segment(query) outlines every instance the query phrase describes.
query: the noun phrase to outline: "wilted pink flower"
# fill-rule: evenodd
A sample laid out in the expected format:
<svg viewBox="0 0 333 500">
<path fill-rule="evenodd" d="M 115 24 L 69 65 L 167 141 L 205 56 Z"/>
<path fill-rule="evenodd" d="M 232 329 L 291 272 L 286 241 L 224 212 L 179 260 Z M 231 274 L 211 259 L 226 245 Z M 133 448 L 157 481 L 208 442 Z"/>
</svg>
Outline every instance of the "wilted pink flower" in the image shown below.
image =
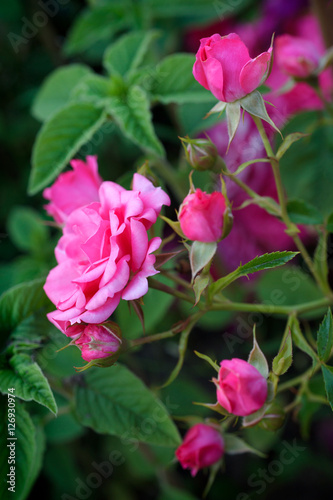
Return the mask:
<svg viewBox="0 0 333 500">
<path fill-rule="evenodd" d="M 191 469 L 191 475 L 194 477 L 197 473 L 199 469 L 210 466 L 217 462 L 222 458 L 224 451 L 224 441 L 222 436 L 217 429 L 209 425 L 200 423 L 193 426 L 186 434 L 183 442 L 176 451 L 176 456 L 180 463 L 184 469 Z"/>
<path fill-rule="evenodd" d="M 97 156 L 86 156 L 86 163 L 81 160 L 75 159 L 70 162 L 73 169 L 60 175 L 52 186 L 44 190 L 43 195 L 50 203 L 45 206 L 46 211 L 59 223 L 64 223 L 71 212 L 78 208 L 98 200 L 98 191 L 101 184 L 102 180 L 98 173 Z"/>
<path fill-rule="evenodd" d="M 256 368 L 242 359 L 234 358 L 230 360 L 224 360 L 220 363 L 221 367 L 219 373 L 218 380 L 214 379 L 217 389 L 217 402 L 230 413 L 239 416 L 247 416 L 259 410 L 265 403 L 267 396 L 267 381 Z"/>
<path fill-rule="evenodd" d="M 272 48 L 251 60 L 247 47 L 235 32 L 223 37 L 217 34 L 215 34 L 208 38 L 204 38 L 200 40 L 200 46 L 196 56 L 196 61 L 193 68 L 193 74 L 196 79 L 202 86 L 211 91 L 214 96 L 219 100 L 225 102 L 231 102 L 240 99 L 253 91 L 265 81 L 268 75 L 272 53 Z"/>
<path fill-rule="evenodd" d="M 314 43 L 311 40 L 286 34 L 277 37 L 275 45 L 275 53 L 276 61 L 280 69 L 287 75 L 299 78 L 307 78 L 317 69 L 320 59 L 320 54 Z"/>
<path fill-rule="evenodd" d="M 208 194 L 197 188 L 196 191 L 186 196 L 179 210 L 179 219 L 181 228 L 186 237 L 192 241 L 211 242 L 217 241 L 222 237 L 223 221 L 226 208 L 226 203 L 223 195 L 219 192 L 215 192 Z"/>
<path fill-rule="evenodd" d="M 113 182 L 103 182 L 99 190 L 99 201 L 75 210 L 70 214 L 63 229 L 63 234 L 55 250 L 58 265 L 50 271 L 44 287 L 46 294 L 58 309 L 48 315 L 49 320 L 64 332 L 71 325 L 82 322 L 99 324 L 107 320 L 119 303 L 120 299 L 133 300 L 142 297 L 148 290 L 148 277 L 157 273 L 154 267 L 155 257 L 152 253 L 160 246 L 161 238 L 155 237 L 149 241 L 147 231 L 155 223 L 163 204 L 171 204 L 168 195 L 160 188 L 155 188 L 151 182 L 140 174 L 134 174 L 132 190 L 127 190 Z"/>
<path fill-rule="evenodd" d="M 84 360 L 89 362 L 98 359 L 108 357 L 114 354 L 118 351 L 121 344 L 121 340 L 111 322 L 106 322 L 108 323 L 96 325 L 92 324 L 84 326 L 82 333 L 74 342 L 75 345 L 80 348 L 82 357 Z"/>
</svg>

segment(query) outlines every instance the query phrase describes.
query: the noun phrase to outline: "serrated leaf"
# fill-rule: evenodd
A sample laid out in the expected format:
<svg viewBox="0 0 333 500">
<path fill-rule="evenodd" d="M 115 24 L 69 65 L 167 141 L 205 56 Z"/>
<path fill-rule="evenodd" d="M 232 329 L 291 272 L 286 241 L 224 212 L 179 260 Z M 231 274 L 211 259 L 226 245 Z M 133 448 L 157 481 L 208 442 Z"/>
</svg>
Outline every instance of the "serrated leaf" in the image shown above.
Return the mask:
<svg viewBox="0 0 333 500">
<path fill-rule="evenodd" d="M 28 190 L 31 195 L 35 194 L 46 186 L 55 179 L 66 165 L 72 158 L 82 145 L 89 141 L 97 130 L 101 127 L 106 118 L 106 112 L 89 103 L 75 103 L 69 105 L 58 112 L 46 123 L 43 126 L 39 132 L 33 149 L 32 160 L 32 169 L 29 181 L 29 186 Z"/>
<path fill-rule="evenodd" d="M 319 358 L 323 363 L 327 362 L 330 357 L 333 345 L 333 321 L 331 309 L 329 308 L 319 328 L 317 335 L 317 346 Z"/>
<path fill-rule="evenodd" d="M 103 64 L 107 71 L 112 75 L 116 73 L 124 77 L 129 77 L 141 64 L 151 44 L 159 35 L 155 29 L 150 31 L 145 31 L 131 32 L 122 36 L 114 43 L 106 49 L 103 59 Z"/>
<path fill-rule="evenodd" d="M 332 409 L 333 411 L 333 368 L 329 366 L 323 365 L 321 367 L 323 375 L 325 385 L 326 395 Z"/>
<path fill-rule="evenodd" d="M 276 156 L 276 157 L 279 161 L 293 143 L 308 135 L 308 134 L 301 133 L 299 132 L 295 132 L 297 133 L 292 133 L 286 136 L 281 144 L 278 149 Z"/>
<path fill-rule="evenodd" d="M 19 402 L 15 400 L 15 434 L 16 440 L 11 441 L 7 440 L 8 434 L 7 421 L 8 415 L 7 398 L 1 398 L 0 405 L 0 466 L 2 473 L 2 478 L 0 482 L 0 496 L 2 500 L 25 500 L 27 497 L 41 467 L 44 448 L 44 438 L 42 429 L 36 429 L 29 414 Z M 7 445 L 11 443 L 15 443 L 15 493 L 8 490 L 9 484 L 7 482 L 11 464 L 8 463 L 9 449 Z"/>
<path fill-rule="evenodd" d="M 70 99 L 71 93 L 76 86 L 87 75 L 93 73 L 89 67 L 82 64 L 73 64 L 59 68 L 52 72 L 44 81 L 32 105 L 32 113 L 34 117 L 41 121 L 47 121 L 56 112 L 67 104 Z"/>
<path fill-rule="evenodd" d="M 190 255 L 190 262 L 192 273 L 192 281 L 200 271 L 211 261 L 214 256 L 216 252 L 217 247 L 217 243 L 213 242 L 207 243 L 198 241 L 194 241 L 191 246 Z"/>
<path fill-rule="evenodd" d="M 102 5 L 92 9 L 86 9 L 78 16 L 68 35 L 64 50 L 67 55 L 71 55 L 85 51 L 98 42 L 110 39 L 118 32 L 131 25 L 130 10 L 131 4 L 125 0 L 119 2 L 113 1 L 113 5 Z"/>
<path fill-rule="evenodd" d="M 287 211 L 291 221 L 297 224 L 310 224 L 314 225 L 323 223 L 323 218 L 320 212 L 317 208 L 310 204 L 302 200 L 298 199 L 289 200 L 287 204 Z"/>
<path fill-rule="evenodd" d="M 141 148 L 147 150 L 160 156 L 164 156 L 164 148 L 156 135 L 153 126 L 149 103 L 146 93 L 140 87 L 134 86 L 129 88 L 128 92 L 125 98 L 111 98 L 108 105 L 108 110 L 113 118 L 125 135 Z"/>
<path fill-rule="evenodd" d="M 51 389 L 48 382 L 37 363 L 33 362 L 28 354 L 14 354 L 7 362 L 2 361 L 0 368 L 0 391 L 4 394 L 8 394 L 8 388 L 15 387 L 15 396 L 26 401 L 33 400 L 42 405 L 47 407 L 51 411 L 56 414 L 57 412 L 57 406 Z"/>
<path fill-rule="evenodd" d="M 290 367 L 292 363 L 292 340 L 290 328 L 289 329 L 284 342 L 279 352 L 273 360 L 272 367 L 274 374 L 280 376 L 287 372 Z"/>
<path fill-rule="evenodd" d="M 177 53 L 166 57 L 156 68 L 156 75 L 153 82 L 151 91 L 153 99 L 166 104 L 174 102 L 180 104 L 192 102 L 194 103 L 211 102 L 213 103 L 215 99 L 210 92 L 203 88 L 194 78 L 192 72 L 193 65 L 195 61 L 195 57 L 190 54 Z"/>
<path fill-rule="evenodd" d="M 4 330 L 8 329 L 12 329 L 18 325 L 22 321 L 40 308 L 49 304 L 49 300 L 45 294 L 43 287 L 45 280 L 44 278 L 17 285 L 9 289 L 0 296 L 0 329 Z"/>
<path fill-rule="evenodd" d="M 40 248 L 45 246 L 49 237 L 49 230 L 40 216 L 37 211 L 29 207 L 15 207 L 10 213 L 8 219 L 8 230 L 10 237 L 13 242 L 20 250 L 37 253 L 40 253 Z"/>
<path fill-rule="evenodd" d="M 255 454 L 263 458 L 267 457 L 266 455 L 247 444 L 244 440 L 233 434 L 224 434 L 225 446 L 225 452 L 232 455 L 245 453 L 248 452 Z"/>
<path fill-rule="evenodd" d="M 132 373 L 124 366 L 117 364 L 110 368 L 98 369 L 92 369 L 86 373 L 84 379 L 80 378 L 75 388 L 75 405 L 77 417 L 81 424 L 90 427 L 99 433 L 116 435 L 125 440 L 138 441 L 165 446 L 176 446 L 180 444 L 180 436 L 166 409 L 162 404 L 144 384 L 141 380 Z"/>
<path fill-rule="evenodd" d="M 253 347 L 249 355 L 248 359 L 248 363 L 255 367 L 261 374 L 266 380 L 269 374 L 269 369 L 267 361 L 265 356 L 259 346 L 256 339 L 255 326 L 253 328 Z"/>
<path fill-rule="evenodd" d="M 312 366 L 314 367 L 317 361 L 316 353 L 315 353 L 302 334 L 299 322 L 296 316 L 293 316 L 290 322 L 291 333 L 293 342 L 299 349 L 307 354 L 311 357 L 312 361 Z"/>
<path fill-rule="evenodd" d="M 89 102 L 99 107 L 101 107 L 107 104 L 108 100 L 114 93 L 115 89 L 114 83 L 112 80 L 96 74 L 90 74 L 85 76 L 72 92 L 71 96 L 72 100 Z"/>
<path fill-rule="evenodd" d="M 239 266 L 236 270 L 226 276 L 219 279 L 209 287 L 209 293 L 211 297 L 225 288 L 234 281 L 239 278 L 260 271 L 277 267 L 283 265 L 295 257 L 299 252 L 282 251 L 284 252 L 275 252 L 258 256 L 244 265 Z"/>
</svg>

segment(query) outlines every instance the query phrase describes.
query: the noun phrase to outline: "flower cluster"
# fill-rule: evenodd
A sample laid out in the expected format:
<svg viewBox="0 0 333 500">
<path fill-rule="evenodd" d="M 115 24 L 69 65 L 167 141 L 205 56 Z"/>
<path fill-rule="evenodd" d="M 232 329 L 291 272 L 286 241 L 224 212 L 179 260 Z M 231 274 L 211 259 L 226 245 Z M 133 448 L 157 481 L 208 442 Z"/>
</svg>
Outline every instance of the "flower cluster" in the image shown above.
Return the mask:
<svg viewBox="0 0 333 500">
<path fill-rule="evenodd" d="M 154 253 L 159 247 L 162 239 L 155 237 L 149 240 L 147 232 L 156 221 L 163 205 L 170 205 L 169 196 L 159 187 L 154 187 L 152 183 L 140 174 L 133 174 L 132 190 L 127 190 L 113 182 L 101 182 L 97 192 L 98 175 L 89 175 L 94 169 L 95 161 L 88 157 L 86 163 L 76 161 L 73 165 L 75 170 L 62 175 L 44 194 L 52 201 L 47 210 L 64 223 L 62 236 L 56 246 L 55 253 L 58 265 L 49 272 L 44 288 L 46 293 L 57 309 L 48 314 L 48 319 L 64 333 L 71 326 L 82 323 L 89 324 L 100 324 L 107 320 L 119 304 L 120 299 L 129 300 L 140 299 L 148 290 L 148 277 L 156 274 Z M 79 201 L 84 200 L 84 205 L 78 207 L 74 200 L 78 189 L 80 193 Z"/>
</svg>

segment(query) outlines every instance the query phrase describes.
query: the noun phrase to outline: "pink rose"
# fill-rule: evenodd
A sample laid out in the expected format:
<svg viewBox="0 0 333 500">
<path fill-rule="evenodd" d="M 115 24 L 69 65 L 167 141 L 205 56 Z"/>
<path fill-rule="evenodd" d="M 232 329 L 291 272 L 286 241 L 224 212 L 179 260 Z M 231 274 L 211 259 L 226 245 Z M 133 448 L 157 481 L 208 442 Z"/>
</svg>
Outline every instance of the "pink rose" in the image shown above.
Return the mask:
<svg viewBox="0 0 333 500">
<path fill-rule="evenodd" d="M 204 38 L 200 40 L 200 46 L 196 56 L 196 61 L 193 68 L 193 74 L 196 80 L 219 100 L 225 102 L 232 102 L 242 98 L 253 91 L 265 81 L 268 75 L 272 53 L 272 49 L 262 53 L 254 59 L 250 58 L 248 50 L 246 46 L 237 34 L 232 33 L 223 37 L 217 34 L 215 34 L 208 38 Z"/>
<path fill-rule="evenodd" d="M 234 358 L 230 360 L 224 360 L 220 363 L 221 367 L 219 373 L 218 380 L 214 379 L 217 389 L 217 397 L 218 403 L 230 413 L 239 416 L 247 416 L 259 410 L 265 403 L 267 396 L 267 381 L 256 368 L 242 359 Z"/>
<path fill-rule="evenodd" d="M 70 162 L 73 170 L 61 174 L 52 186 L 44 190 L 43 195 L 46 199 L 52 201 L 45 208 L 49 215 L 53 217 L 57 223 L 61 223 L 65 222 L 69 214 L 78 208 L 98 200 L 98 191 L 102 181 L 98 173 L 97 156 L 86 156 L 86 163 L 81 160 L 75 159 Z"/>
<path fill-rule="evenodd" d="M 221 192 L 215 192 L 208 194 L 198 189 L 193 193 L 188 195 L 184 200 L 180 207 L 179 216 L 180 225 L 183 232 L 187 238 L 193 241 L 210 242 L 218 241 L 222 236 L 223 222 L 225 211 L 227 207 L 224 197 Z"/>
<path fill-rule="evenodd" d="M 89 362 L 94 360 L 108 357 L 114 354 L 118 351 L 121 344 L 121 339 L 119 335 L 119 329 L 115 323 L 111 322 L 108 322 L 103 324 L 77 325 L 69 328 L 66 333 L 69 336 L 73 337 L 68 330 L 75 329 L 76 333 L 73 343 L 81 350 L 81 355 L 84 360 Z M 77 335 L 78 329 L 81 329 L 81 333 Z"/>
<path fill-rule="evenodd" d="M 317 69 L 320 59 L 320 54 L 315 45 L 311 40 L 286 34 L 276 38 L 276 49 L 275 54 L 277 63 L 280 69 L 288 75 L 299 78 L 307 78 Z"/>
<path fill-rule="evenodd" d="M 103 182 L 99 190 L 99 201 L 75 210 L 69 215 L 63 230 L 63 234 L 55 250 L 58 265 L 49 272 L 44 288 L 46 293 L 57 309 L 48 315 L 49 320 L 65 333 L 69 326 L 81 322 L 98 324 L 108 319 L 118 305 L 121 298 L 125 300 L 134 300 L 143 296 L 148 290 L 147 278 L 157 273 L 154 267 L 155 257 L 152 253 L 160 246 L 161 238 L 155 237 L 149 241 L 147 231 L 155 223 L 163 204 L 171 204 L 168 195 L 160 188 L 155 188 L 149 180 L 138 174 L 134 174 L 132 190 L 127 190 L 113 182 Z"/>
<path fill-rule="evenodd" d="M 222 436 L 217 429 L 209 425 L 200 423 L 193 426 L 186 434 L 183 442 L 176 451 L 176 456 L 181 465 L 184 469 L 191 469 L 191 475 L 194 477 L 201 468 L 210 466 L 218 461 L 222 458 L 224 451 L 224 441 Z"/>
</svg>

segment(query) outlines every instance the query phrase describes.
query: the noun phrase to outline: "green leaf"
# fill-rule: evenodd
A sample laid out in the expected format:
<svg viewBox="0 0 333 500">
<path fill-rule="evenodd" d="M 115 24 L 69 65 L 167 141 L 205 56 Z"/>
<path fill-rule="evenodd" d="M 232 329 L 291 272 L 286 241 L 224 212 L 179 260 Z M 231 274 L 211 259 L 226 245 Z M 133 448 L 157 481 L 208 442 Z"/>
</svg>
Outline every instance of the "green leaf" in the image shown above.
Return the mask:
<svg viewBox="0 0 333 500">
<path fill-rule="evenodd" d="M 333 213 L 331 213 L 328 218 L 327 221 L 327 223 L 326 228 L 328 232 L 333 233 Z"/>
<path fill-rule="evenodd" d="M 233 434 L 224 434 L 225 446 L 225 452 L 232 455 L 245 453 L 248 452 L 255 454 L 263 458 L 267 456 L 259 451 L 253 448 L 249 445 L 242 439 L 238 437 Z"/>
<path fill-rule="evenodd" d="M 231 174 L 235 176 L 239 174 L 249 166 L 253 164 L 260 163 L 270 163 L 270 160 L 267 158 L 258 158 L 260 159 L 255 159 L 247 161 L 243 163 L 238 167 L 236 171 Z M 227 173 L 226 175 L 228 175 Z"/>
<path fill-rule="evenodd" d="M 64 49 L 67 55 L 72 55 L 86 50 L 98 42 L 106 40 L 111 40 L 114 35 L 118 32 L 125 29 L 131 25 L 131 3 L 125 0 L 118 2 L 113 0 L 112 5 L 102 5 L 92 9 L 85 9 L 77 18 L 69 33 Z"/>
<path fill-rule="evenodd" d="M 96 74 L 89 74 L 84 77 L 81 81 L 75 88 L 72 93 L 72 99 L 76 101 L 82 101 L 89 102 L 93 104 L 97 107 L 101 107 L 107 104 L 109 99 L 115 92 L 115 86 L 112 80 Z"/>
<path fill-rule="evenodd" d="M 191 246 L 190 255 L 189 254 L 190 259 L 190 263 L 192 272 L 192 282 L 197 274 L 211 261 L 214 256 L 216 252 L 217 247 L 217 243 L 215 242 L 206 243 L 198 241 L 194 241 Z"/>
<path fill-rule="evenodd" d="M 292 363 L 292 340 L 290 328 L 289 329 L 283 344 L 279 352 L 273 360 L 272 369 L 274 373 L 279 376 L 287 372 L 290 367 Z"/>
<path fill-rule="evenodd" d="M 281 134 L 280 130 L 277 127 L 268 115 L 264 101 L 260 93 L 255 90 L 238 101 L 243 109 L 252 115 L 261 119 L 265 121 L 271 125 L 275 130 Z"/>
<path fill-rule="evenodd" d="M 92 369 L 86 373 L 84 380 L 80 377 L 75 389 L 75 406 L 78 419 L 82 424 L 92 428 L 99 433 L 116 435 L 125 440 L 138 441 L 165 446 L 176 446 L 180 444 L 180 438 L 177 430 L 164 406 L 140 380 L 124 366 L 117 364 L 110 368 Z"/>
<path fill-rule="evenodd" d="M 0 496 L 2 500 L 10 500 L 14 498 L 17 500 L 24 500 L 26 499 L 42 465 L 42 457 L 44 450 L 44 437 L 42 429 L 36 429 L 29 415 L 22 404 L 15 400 L 15 434 L 16 440 L 8 440 L 7 416 L 8 418 L 7 398 L 1 398 L 0 405 L 0 442 L 1 446 L 0 457 L 0 467 L 3 475 L 0 484 Z M 8 463 L 9 452 L 10 448 L 7 445 L 15 442 L 15 493 L 8 490 L 9 485 L 7 482 L 11 464 Z"/>
<path fill-rule="evenodd" d="M 153 98 L 162 103 L 167 104 L 174 102 L 180 104 L 191 102 L 214 102 L 215 100 L 211 93 L 205 89 L 194 79 L 192 71 L 195 60 L 195 55 L 178 53 L 167 57 L 156 67 L 156 74 L 151 90 Z"/>
<path fill-rule="evenodd" d="M 277 267 L 283 265 L 295 257 L 299 252 L 284 251 L 282 252 L 275 252 L 258 256 L 246 264 L 240 266 L 234 271 L 228 275 L 218 280 L 209 287 L 210 296 L 212 296 L 225 288 L 234 281 L 239 278 L 256 272 Z"/>
<path fill-rule="evenodd" d="M 149 103 L 146 93 L 139 87 L 135 86 L 129 88 L 127 95 L 124 99 L 118 98 L 111 98 L 108 105 L 108 110 L 124 134 L 142 149 L 147 150 L 160 156 L 164 156 L 164 150 L 162 145 L 155 133 L 152 122 L 152 118 L 150 110 Z"/>
<path fill-rule="evenodd" d="M 10 213 L 8 219 L 8 229 L 9 235 L 14 244 L 21 250 L 30 252 L 39 253 L 41 248 L 42 248 L 47 244 L 49 237 L 49 231 L 43 220 L 38 213 L 38 212 L 31 208 L 27 207 L 15 207 Z"/>
<path fill-rule="evenodd" d="M 153 30 L 149 31 L 143 31 L 133 32 L 126 34 L 121 37 L 114 43 L 106 49 L 103 60 L 103 64 L 106 69 L 111 75 L 115 73 L 128 78 L 138 68 L 139 68 L 151 44 L 159 35 L 158 31 Z"/>
<path fill-rule="evenodd" d="M 333 130 L 332 125 L 325 120 L 320 118 L 317 112 L 301 113 L 289 121 L 283 132 L 285 134 L 292 132 L 296 129 L 306 133 L 312 132 L 310 137 L 306 137 L 301 141 L 297 142 L 281 160 L 281 173 L 284 186 L 286 189 L 288 197 L 300 199 L 314 206 L 325 216 L 329 215 L 332 211 L 331 188 L 333 181 L 333 169 L 329 160 L 333 155 Z"/>
<path fill-rule="evenodd" d="M 33 362 L 28 354 L 15 354 L 7 361 L 2 361 L 0 368 L 0 391 L 4 394 L 8 394 L 8 388 L 15 388 L 15 396 L 26 401 L 33 400 L 46 407 L 55 414 L 57 413 L 57 406 L 52 392 L 48 382 L 37 363 Z"/>
<path fill-rule="evenodd" d="M 328 310 L 319 328 L 317 335 L 317 346 L 319 358 L 323 363 L 327 362 L 330 357 L 333 345 L 333 324 L 332 313 L 329 307 Z"/>
<path fill-rule="evenodd" d="M 106 118 L 106 113 L 89 103 L 75 103 L 69 105 L 54 115 L 40 130 L 35 143 L 32 156 L 32 169 L 29 184 L 29 192 L 32 196 L 53 181 L 66 165 L 73 157 L 80 147 L 90 140 L 95 132 L 100 128 Z"/>
<path fill-rule="evenodd" d="M 220 369 L 220 368 L 217 364 L 217 363 L 212 360 L 208 355 L 205 355 L 197 351 L 194 351 L 195 354 L 200 358 L 204 360 L 210 364 L 218 373 Z"/>
<path fill-rule="evenodd" d="M 9 289 L 0 296 L 0 329 L 12 329 L 38 309 L 49 304 L 49 300 L 44 292 L 43 287 L 45 280 L 44 278 L 18 285 Z"/>
<path fill-rule="evenodd" d="M 249 363 L 257 369 L 266 380 L 269 374 L 269 369 L 267 361 L 265 356 L 259 346 L 256 339 L 255 326 L 253 328 L 253 347 L 249 355 L 248 359 L 248 363 Z"/>
<path fill-rule="evenodd" d="M 90 68 L 81 64 L 71 64 L 57 69 L 48 76 L 43 83 L 32 105 L 32 113 L 35 118 L 41 121 L 47 121 L 56 112 L 66 105 L 70 99 L 71 93 L 76 86 L 86 75 L 91 74 Z"/>
<path fill-rule="evenodd" d="M 323 223 L 323 218 L 320 212 L 317 208 L 306 202 L 302 200 L 298 199 L 288 200 L 287 207 L 287 211 L 291 221 L 297 224 L 307 224 L 314 225 Z"/>
<path fill-rule="evenodd" d="M 297 133 L 292 133 L 286 136 L 280 146 L 276 154 L 276 157 L 279 161 L 293 143 L 301 139 L 302 138 L 307 136 L 307 134 L 296 132 Z"/>
<path fill-rule="evenodd" d="M 323 365 L 321 367 L 323 375 L 325 385 L 326 395 L 332 409 L 333 411 L 333 368 L 329 366 Z"/>
<path fill-rule="evenodd" d="M 313 368 L 316 364 L 317 360 L 316 354 L 309 344 L 307 342 L 302 333 L 299 322 L 296 316 L 293 316 L 290 322 L 291 333 L 293 342 L 299 349 L 307 354 L 312 358 L 312 364 Z"/>
</svg>

